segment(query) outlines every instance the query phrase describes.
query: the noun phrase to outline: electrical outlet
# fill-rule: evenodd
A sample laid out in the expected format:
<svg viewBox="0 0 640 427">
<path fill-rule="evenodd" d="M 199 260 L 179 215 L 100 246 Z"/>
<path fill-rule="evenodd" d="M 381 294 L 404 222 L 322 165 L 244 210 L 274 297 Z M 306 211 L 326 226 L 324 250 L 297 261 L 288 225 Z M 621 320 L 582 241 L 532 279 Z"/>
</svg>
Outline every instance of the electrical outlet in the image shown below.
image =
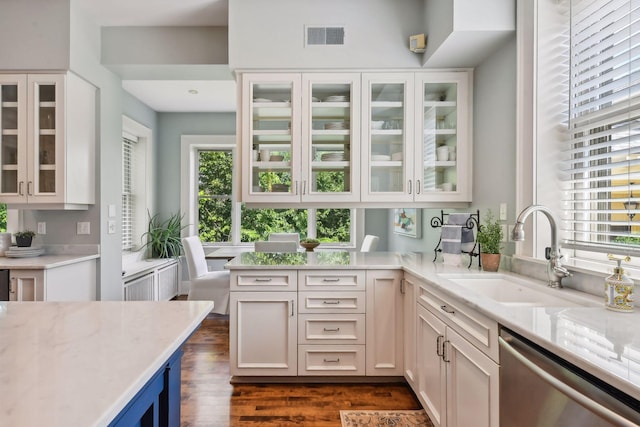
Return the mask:
<svg viewBox="0 0 640 427">
<path fill-rule="evenodd" d="M 115 234 L 116 230 L 116 221 L 114 220 L 108 220 L 107 223 L 108 226 L 107 231 L 108 234 Z"/>
<path fill-rule="evenodd" d="M 46 233 L 46 222 L 38 222 L 37 225 L 37 234 L 41 235 L 45 235 Z"/>
<path fill-rule="evenodd" d="M 80 235 L 86 235 L 90 234 L 90 222 L 77 222 L 77 234 Z"/>
<path fill-rule="evenodd" d="M 508 220 L 507 219 L 507 204 L 505 203 L 501 203 L 499 209 L 499 220 L 504 221 Z"/>
</svg>

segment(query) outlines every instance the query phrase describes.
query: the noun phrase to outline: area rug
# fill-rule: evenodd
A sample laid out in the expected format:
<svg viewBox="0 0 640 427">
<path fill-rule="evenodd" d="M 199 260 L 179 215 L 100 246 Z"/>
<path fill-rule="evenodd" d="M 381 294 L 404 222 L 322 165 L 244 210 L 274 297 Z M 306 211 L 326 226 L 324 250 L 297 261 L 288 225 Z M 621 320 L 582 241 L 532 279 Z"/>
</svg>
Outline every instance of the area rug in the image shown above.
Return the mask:
<svg viewBox="0 0 640 427">
<path fill-rule="evenodd" d="M 366 411 L 342 410 L 340 412 L 342 427 L 418 427 L 434 427 L 431 421 L 424 410 L 409 410 L 387 411 Z"/>
</svg>

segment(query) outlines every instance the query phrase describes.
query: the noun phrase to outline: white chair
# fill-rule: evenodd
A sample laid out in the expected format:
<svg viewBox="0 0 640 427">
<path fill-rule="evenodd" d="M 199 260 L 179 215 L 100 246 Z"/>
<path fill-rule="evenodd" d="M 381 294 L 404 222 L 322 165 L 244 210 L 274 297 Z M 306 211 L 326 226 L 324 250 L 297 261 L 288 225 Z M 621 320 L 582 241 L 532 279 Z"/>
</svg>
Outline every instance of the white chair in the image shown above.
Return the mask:
<svg viewBox="0 0 640 427">
<path fill-rule="evenodd" d="M 188 296 L 188 300 L 210 300 L 214 302 L 213 313 L 222 314 L 229 314 L 230 278 L 230 272 L 226 270 L 224 271 L 208 271 L 205 255 L 202 245 L 198 236 L 192 236 L 181 239 L 183 244 L 186 259 L 187 259 L 190 283 L 190 290 Z"/>
<path fill-rule="evenodd" d="M 379 237 L 378 236 L 370 235 L 365 235 L 360 250 L 362 252 L 371 252 L 376 250 L 379 241 Z"/>
<path fill-rule="evenodd" d="M 297 252 L 298 246 L 295 241 L 258 241 L 254 242 L 254 252 L 276 252 L 280 253 L 289 252 Z"/>
<path fill-rule="evenodd" d="M 268 240 L 271 241 L 294 241 L 299 246 L 300 241 L 300 237 L 299 233 L 271 233 L 269 236 Z"/>
</svg>

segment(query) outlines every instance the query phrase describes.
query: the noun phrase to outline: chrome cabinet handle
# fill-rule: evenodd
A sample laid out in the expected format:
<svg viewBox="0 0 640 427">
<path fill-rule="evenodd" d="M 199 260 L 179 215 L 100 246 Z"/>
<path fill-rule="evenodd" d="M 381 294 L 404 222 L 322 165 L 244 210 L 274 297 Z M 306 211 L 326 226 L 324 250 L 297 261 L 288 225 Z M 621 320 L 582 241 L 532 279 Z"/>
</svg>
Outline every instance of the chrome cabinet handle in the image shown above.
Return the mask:
<svg viewBox="0 0 640 427">
<path fill-rule="evenodd" d="M 292 298 L 291 303 L 291 317 L 294 317 L 295 313 L 294 312 L 294 301 Z"/>
<path fill-rule="evenodd" d="M 325 358 L 322 360 L 326 363 L 339 363 L 340 361 L 340 359 L 339 358 L 333 359 L 329 359 Z"/>
<path fill-rule="evenodd" d="M 32 196 L 33 195 L 32 190 L 32 186 L 33 182 L 32 181 L 28 181 L 27 186 L 27 194 L 28 196 Z"/>
<path fill-rule="evenodd" d="M 340 303 L 340 301 L 339 300 L 331 301 L 324 300 L 323 303 L 323 304 L 332 305 L 339 305 Z"/>
<path fill-rule="evenodd" d="M 338 328 L 323 328 L 324 331 L 329 332 L 339 332 L 340 330 L 339 326 Z"/>
<path fill-rule="evenodd" d="M 401 279 L 400 284 L 400 292 L 401 294 L 405 294 L 404 283 L 405 285 L 405 279 L 403 279 L 405 278 Z"/>
<path fill-rule="evenodd" d="M 258 282 L 268 282 L 272 281 L 272 278 L 255 278 L 255 281 Z"/>
<path fill-rule="evenodd" d="M 444 347 L 441 342 L 441 341 L 444 337 L 443 335 L 439 335 L 437 338 L 436 343 L 436 352 L 439 357 L 443 357 L 444 351 Z M 440 351 L 442 348 L 442 352 Z"/>
<path fill-rule="evenodd" d="M 454 314 L 455 312 L 456 311 L 450 308 L 446 305 L 443 305 L 439 308 L 441 308 L 441 310 L 449 314 Z"/>
<path fill-rule="evenodd" d="M 10 288 L 9 286 L 10 293 L 14 294 L 16 293 L 16 289 L 15 282 L 16 278 L 14 277 L 12 277 L 10 281 Z"/>
<path fill-rule="evenodd" d="M 338 278 L 323 278 L 322 281 L 325 282 L 338 282 L 341 280 Z"/>
<path fill-rule="evenodd" d="M 420 194 L 421 192 L 421 184 L 420 180 L 417 180 L 416 183 L 416 194 Z"/>
<path fill-rule="evenodd" d="M 442 358 L 444 362 L 449 363 L 450 363 L 450 359 L 448 359 L 447 352 L 447 343 L 451 343 L 449 342 L 451 341 L 447 340 L 443 342 L 442 349 Z"/>
<path fill-rule="evenodd" d="M 410 179 L 408 182 L 408 194 L 412 194 L 412 182 Z"/>
<path fill-rule="evenodd" d="M 20 181 L 18 185 L 18 194 L 21 196 L 25 195 L 24 194 L 23 190 L 23 186 L 24 182 L 22 181 Z"/>
</svg>

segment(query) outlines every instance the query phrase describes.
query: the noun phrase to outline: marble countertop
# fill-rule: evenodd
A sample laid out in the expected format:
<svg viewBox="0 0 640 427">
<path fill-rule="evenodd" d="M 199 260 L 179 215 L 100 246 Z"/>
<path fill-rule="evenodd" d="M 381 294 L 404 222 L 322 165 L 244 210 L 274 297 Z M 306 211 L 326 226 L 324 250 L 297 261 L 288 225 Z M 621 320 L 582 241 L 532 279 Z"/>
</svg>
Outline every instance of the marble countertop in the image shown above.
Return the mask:
<svg viewBox="0 0 640 427">
<path fill-rule="evenodd" d="M 45 254 L 37 257 L 21 258 L 0 257 L 0 269 L 48 269 L 99 258 L 99 255 L 95 254 L 79 255 L 49 255 Z"/>
<path fill-rule="evenodd" d="M 82 302 L 0 303 L 0 420 L 2 425 L 27 427 L 36 426 L 102 426 L 108 424 L 201 323 L 214 305 L 209 301 L 130 302 L 104 301 L 100 302 Z"/>
<path fill-rule="evenodd" d="M 433 253 L 411 253 L 377 252 L 365 253 L 320 252 L 297 254 L 243 254 L 225 265 L 230 269 L 381 269 L 398 268 L 415 275 L 430 283 L 434 288 L 494 319 L 502 325 L 526 337 L 637 399 L 640 400 L 640 317 L 638 309 L 632 313 L 620 313 L 608 310 L 604 306 L 604 298 L 569 289 L 549 289 L 544 282 L 500 270 L 499 274 L 526 281 L 555 296 L 579 301 L 579 305 L 570 303 L 565 306 L 525 306 L 501 304 L 478 292 L 473 291 L 450 280 L 451 275 L 482 275 L 489 277 L 496 274 L 479 271 L 476 267 L 469 268 L 446 266 L 441 263 L 433 263 Z"/>
</svg>

